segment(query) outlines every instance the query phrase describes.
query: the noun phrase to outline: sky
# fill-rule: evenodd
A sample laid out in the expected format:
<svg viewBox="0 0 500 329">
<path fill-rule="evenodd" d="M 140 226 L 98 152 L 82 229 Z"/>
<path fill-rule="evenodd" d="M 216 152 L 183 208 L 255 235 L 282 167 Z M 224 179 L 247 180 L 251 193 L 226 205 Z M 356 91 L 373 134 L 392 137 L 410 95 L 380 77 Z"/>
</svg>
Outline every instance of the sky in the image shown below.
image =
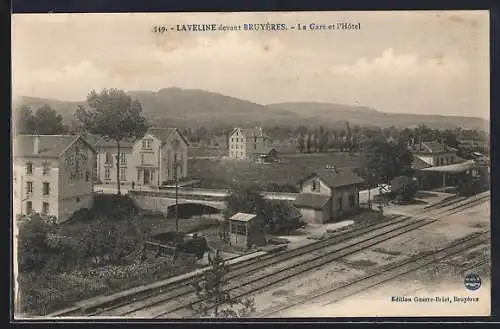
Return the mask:
<svg viewBox="0 0 500 329">
<path fill-rule="evenodd" d="M 171 87 L 212 91 L 262 104 L 299 101 L 336 103 L 368 106 L 384 112 L 474 116 L 489 119 L 489 17 L 487 11 L 417 11 L 411 12 L 313 12 L 291 13 L 226 13 L 34 14 L 12 15 L 12 76 L 13 96 L 27 96 L 82 101 L 92 89 L 115 88 L 126 90 L 156 90 Z M 288 24 L 288 31 L 241 31 L 179 32 L 153 33 L 154 26 L 175 26 L 179 24 L 207 24 L 240 25 L 258 23 Z M 338 22 L 360 23 L 360 29 L 351 31 L 291 30 L 289 26 L 316 24 L 334 24 Z"/>
</svg>

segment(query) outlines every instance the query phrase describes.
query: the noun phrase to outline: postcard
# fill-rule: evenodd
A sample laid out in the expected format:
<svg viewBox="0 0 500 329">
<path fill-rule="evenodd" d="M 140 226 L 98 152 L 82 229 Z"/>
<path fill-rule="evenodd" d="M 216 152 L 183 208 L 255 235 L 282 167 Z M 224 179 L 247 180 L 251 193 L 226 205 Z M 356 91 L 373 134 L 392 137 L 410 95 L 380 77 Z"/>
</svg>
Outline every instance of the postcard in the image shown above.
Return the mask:
<svg viewBox="0 0 500 329">
<path fill-rule="evenodd" d="M 241 318 L 246 319 L 375 317 L 490 316 L 490 154 L 489 13 L 485 11 L 334 11 L 328 12 L 152 13 L 89 14 L 12 14 L 12 163 L 13 291 L 15 319 L 108 319 Z"/>
</svg>

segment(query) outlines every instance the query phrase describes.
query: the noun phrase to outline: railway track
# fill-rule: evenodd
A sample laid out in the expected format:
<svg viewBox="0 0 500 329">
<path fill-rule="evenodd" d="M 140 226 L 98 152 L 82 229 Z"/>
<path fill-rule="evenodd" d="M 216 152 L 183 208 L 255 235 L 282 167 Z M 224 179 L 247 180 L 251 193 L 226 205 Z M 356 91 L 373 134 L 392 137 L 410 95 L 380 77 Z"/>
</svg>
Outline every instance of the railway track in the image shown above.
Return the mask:
<svg viewBox="0 0 500 329">
<path fill-rule="evenodd" d="M 362 250 L 368 247 L 432 223 L 441 218 L 485 201 L 489 198 L 489 194 L 483 194 L 465 201 L 460 201 L 430 210 L 426 209 L 416 218 L 409 218 L 405 217 L 389 223 L 384 223 L 345 233 L 341 236 L 313 243 L 302 248 L 283 252 L 232 266 L 228 277 L 230 282 L 229 289 L 233 298 L 243 296 L 318 267 L 332 261 Z M 178 311 L 186 311 L 198 302 L 192 287 L 186 282 L 181 286 L 169 287 L 155 295 L 138 300 L 122 305 L 118 305 L 94 312 L 92 316 L 126 316 L 139 317 L 146 312 L 149 317 L 162 317 Z M 317 254 L 318 250 L 322 254 Z"/>
<path fill-rule="evenodd" d="M 463 274 L 464 274 L 470 271 L 478 268 L 486 264 L 490 264 L 491 260 L 490 257 L 488 257 L 484 256 L 477 260 L 474 264 L 470 265 L 461 271 L 462 273 Z"/>
<path fill-rule="evenodd" d="M 489 231 L 485 231 L 460 239 L 441 249 L 436 251 L 414 256 L 396 263 L 390 264 L 374 270 L 362 277 L 346 282 L 340 282 L 325 290 L 301 300 L 297 300 L 293 303 L 266 311 L 257 315 L 259 318 L 276 316 L 281 312 L 307 302 L 323 297 L 328 298 L 328 302 L 324 305 L 329 305 L 368 289 L 373 288 L 396 278 L 432 265 L 440 261 L 466 251 L 476 246 L 490 242 Z"/>
</svg>

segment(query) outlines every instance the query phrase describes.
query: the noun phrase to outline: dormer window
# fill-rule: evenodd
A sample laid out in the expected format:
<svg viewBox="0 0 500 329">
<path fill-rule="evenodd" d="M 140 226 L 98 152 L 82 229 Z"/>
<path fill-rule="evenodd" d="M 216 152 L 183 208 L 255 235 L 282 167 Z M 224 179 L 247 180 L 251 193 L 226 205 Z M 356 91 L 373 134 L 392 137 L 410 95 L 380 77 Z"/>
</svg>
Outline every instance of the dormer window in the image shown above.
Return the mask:
<svg viewBox="0 0 500 329">
<path fill-rule="evenodd" d="M 313 192 L 319 192 L 320 190 L 320 185 L 318 181 L 312 181 L 311 190 Z"/>
<path fill-rule="evenodd" d="M 152 140 L 150 139 L 143 139 L 142 142 L 142 149 L 148 149 L 148 150 L 152 149 Z"/>
</svg>

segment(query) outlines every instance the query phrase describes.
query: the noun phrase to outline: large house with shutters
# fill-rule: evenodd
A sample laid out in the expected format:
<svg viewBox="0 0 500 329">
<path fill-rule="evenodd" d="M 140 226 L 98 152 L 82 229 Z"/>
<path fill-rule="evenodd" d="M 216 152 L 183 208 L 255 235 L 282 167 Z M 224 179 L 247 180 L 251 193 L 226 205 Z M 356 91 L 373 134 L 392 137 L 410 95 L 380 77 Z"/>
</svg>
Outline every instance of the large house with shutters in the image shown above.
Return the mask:
<svg viewBox="0 0 500 329">
<path fill-rule="evenodd" d="M 188 142 L 178 129 L 174 128 L 151 128 L 142 138 L 135 140 L 123 140 L 120 144 L 120 154 L 119 158 L 120 168 L 120 183 L 123 185 L 129 185 L 133 183 L 138 189 L 142 186 L 157 187 L 187 177 L 188 170 L 187 166 L 188 156 Z M 95 141 L 95 147 L 98 151 L 96 167 L 96 178 L 99 183 L 116 185 L 117 179 L 117 169 L 116 164 L 118 152 L 116 142 L 107 140 L 103 136 Z"/>
<path fill-rule="evenodd" d="M 17 135 L 13 141 L 13 216 L 37 213 L 45 217 L 54 217 L 57 222 L 62 222 L 70 218 L 73 213 L 83 208 L 92 208 L 94 200 L 92 172 L 95 162 L 96 152 L 94 148 L 87 140 L 80 136 L 66 135 Z"/>
<path fill-rule="evenodd" d="M 270 141 L 270 138 L 263 133 L 262 128 L 235 128 L 230 135 L 228 140 L 229 152 L 229 157 L 233 159 L 256 159 L 262 156 L 268 155 L 272 149 Z"/>
<path fill-rule="evenodd" d="M 319 170 L 306 177 L 301 183 L 301 191 L 294 202 L 294 206 L 299 209 L 305 222 L 319 224 L 338 219 L 348 215 L 356 213 L 359 209 L 359 192 L 364 180 L 355 173 L 350 168 L 344 169 L 338 169 L 333 166 L 329 166 Z"/>
</svg>

